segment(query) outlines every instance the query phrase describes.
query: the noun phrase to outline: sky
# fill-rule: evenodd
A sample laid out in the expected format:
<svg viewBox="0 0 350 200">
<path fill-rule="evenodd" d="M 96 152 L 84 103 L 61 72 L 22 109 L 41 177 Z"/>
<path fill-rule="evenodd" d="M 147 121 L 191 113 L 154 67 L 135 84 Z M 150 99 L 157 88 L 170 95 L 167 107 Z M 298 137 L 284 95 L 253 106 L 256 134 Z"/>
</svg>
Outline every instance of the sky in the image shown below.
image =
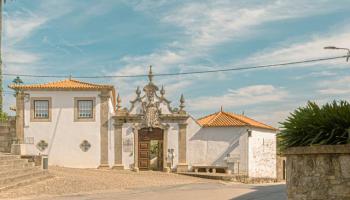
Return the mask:
<svg viewBox="0 0 350 200">
<path fill-rule="evenodd" d="M 336 46 L 350 48 L 350 0 L 248 0 L 203 0 L 199 1 L 147 0 L 74 0 L 14 0 L 7 1 L 4 8 L 2 48 L 3 52 L 4 73 L 73 76 L 125 75 L 144 74 L 148 72 L 148 66 L 152 64 L 154 73 L 184 72 L 260 65 L 345 55 L 346 51 L 334 50 L 323 50 L 324 46 Z M 218 111 L 222 105 L 224 111 L 238 113 L 277 127 L 295 109 L 306 104 L 309 100 L 322 104 L 335 100 L 350 100 L 350 63 L 342 59 L 289 66 L 231 72 L 163 77 L 155 77 L 154 82 L 160 86 L 164 85 L 168 99 L 172 100 L 172 107 L 178 107 L 180 95 L 184 94 L 187 112 L 196 118 Z M 122 99 L 122 107 L 130 107 L 129 101 L 135 97 L 135 90 L 137 86 L 143 87 L 148 81 L 145 77 L 139 78 L 120 78 L 86 79 L 81 81 L 111 84 L 115 86 Z M 7 87 L 15 77 L 4 76 L 4 110 L 10 112 L 9 107 L 15 103 L 15 99 Z M 25 84 L 50 82 L 63 79 L 20 77 Z"/>
</svg>

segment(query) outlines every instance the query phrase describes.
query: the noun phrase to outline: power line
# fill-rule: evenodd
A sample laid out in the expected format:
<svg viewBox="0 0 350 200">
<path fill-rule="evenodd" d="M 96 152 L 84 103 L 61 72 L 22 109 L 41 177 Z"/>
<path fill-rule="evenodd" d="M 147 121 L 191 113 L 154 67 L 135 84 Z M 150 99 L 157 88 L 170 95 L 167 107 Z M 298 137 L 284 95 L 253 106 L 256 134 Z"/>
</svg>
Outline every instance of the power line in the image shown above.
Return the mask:
<svg viewBox="0 0 350 200">
<path fill-rule="evenodd" d="M 253 66 L 247 67 L 235 67 L 223 69 L 209 70 L 197 71 L 187 72 L 165 73 L 152 74 L 155 76 L 171 76 L 186 75 L 197 74 L 214 73 L 218 72 L 237 71 L 256 69 L 275 67 L 279 66 L 283 66 L 299 64 L 316 62 L 323 61 L 339 59 L 348 57 L 348 55 L 343 55 L 345 56 L 341 56 L 322 58 L 312 59 L 297 61 L 287 62 L 274 64 L 260 65 Z M 84 78 L 88 79 L 99 78 L 130 78 L 145 77 L 149 75 L 147 74 L 138 74 L 134 75 L 113 75 L 91 76 L 72 76 L 72 78 Z M 4 73 L 3 76 L 15 76 L 26 77 L 47 78 L 65 78 L 70 76 L 60 75 L 40 75 L 26 74 L 22 74 Z"/>
</svg>

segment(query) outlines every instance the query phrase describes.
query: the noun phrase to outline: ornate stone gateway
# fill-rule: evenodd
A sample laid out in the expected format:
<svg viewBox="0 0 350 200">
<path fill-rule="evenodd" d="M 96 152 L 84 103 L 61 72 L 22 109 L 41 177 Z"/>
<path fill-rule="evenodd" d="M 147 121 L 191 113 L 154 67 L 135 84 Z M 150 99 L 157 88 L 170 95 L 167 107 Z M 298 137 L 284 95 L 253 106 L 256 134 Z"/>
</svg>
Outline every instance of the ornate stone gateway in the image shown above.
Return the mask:
<svg viewBox="0 0 350 200">
<path fill-rule="evenodd" d="M 122 128 L 124 124 L 132 125 L 134 141 L 134 170 L 137 171 L 140 169 L 149 169 L 149 158 L 147 162 L 145 157 L 149 157 L 149 144 L 145 141 L 153 137 L 158 138 L 162 138 L 162 152 L 162 159 L 161 164 L 164 171 L 170 171 L 167 166 L 168 146 L 168 130 L 171 123 L 178 125 L 178 152 L 176 152 L 178 158 L 177 171 L 187 171 L 186 148 L 186 130 L 187 126 L 186 122 L 189 116 L 184 109 L 185 107 L 185 101 L 183 96 L 181 94 L 179 108 L 172 108 L 170 105 L 170 101 L 165 98 L 165 90 L 163 86 L 159 89 L 153 82 L 153 78 L 152 67 L 150 67 L 148 76 L 149 82 L 143 88 L 144 95 L 142 97 L 140 88 L 138 86 L 135 92 L 136 92 L 136 98 L 132 101 L 130 101 L 131 105 L 130 109 L 124 108 L 121 107 L 121 100 L 118 94 L 117 99 L 117 111 L 114 117 L 115 123 L 115 133 L 114 137 L 115 149 L 115 168 L 123 168 L 122 157 L 122 147 L 123 135 Z"/>
</svg>

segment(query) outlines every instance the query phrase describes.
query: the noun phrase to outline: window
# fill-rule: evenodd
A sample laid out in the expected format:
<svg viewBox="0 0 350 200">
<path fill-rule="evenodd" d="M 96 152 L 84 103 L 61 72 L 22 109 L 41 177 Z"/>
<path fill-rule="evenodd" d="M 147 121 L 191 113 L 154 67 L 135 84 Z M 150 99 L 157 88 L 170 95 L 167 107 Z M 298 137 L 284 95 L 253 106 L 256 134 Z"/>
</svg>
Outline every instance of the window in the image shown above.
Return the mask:
<svg viewBox="0 0 350 200">
<path fill-rule="evenodd" d="M 31 120 L 33 122 L 50 122 L 51 120 L 51 98 L 49 97 L 32 97 L 30 101 L 31 101 L 31 106 L 30 110 Z"/>
<path fill-rule="evenodd" d="M 92 118 L 93 116 L 93 101 L 91 100 L 78 100 L 78 118 Z"/>
<path fill-rule="evenodd" d="M 96 98 L 94 97 L 75 97 L 74 100 L 74 121 L 78 122 L 83 121 L 95 121 L 95 106 Z"/>
<path fill-rule="evenodd" d="M 37 119 L 48 119 L 49 117 L 49 101 L 47 100 L 34 100 L 34 118 Z"/>
</svg>

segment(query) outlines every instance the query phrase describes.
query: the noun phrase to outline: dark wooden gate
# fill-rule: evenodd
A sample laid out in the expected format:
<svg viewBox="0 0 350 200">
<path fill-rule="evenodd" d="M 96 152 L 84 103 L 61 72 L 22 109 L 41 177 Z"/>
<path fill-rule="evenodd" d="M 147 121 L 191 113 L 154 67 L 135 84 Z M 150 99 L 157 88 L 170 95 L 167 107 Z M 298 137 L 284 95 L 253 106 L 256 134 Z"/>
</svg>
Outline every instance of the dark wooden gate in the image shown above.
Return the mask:
<svg viewBox="0 0 350 200">
<path fill-rule="evenodd" d="M 159 140 L 161 144 L 163 143 L 163 130 L 158 128 L 151 128 L 153 129 L 144 128 L 139 131 L 138 152 L 138 166 L 140 170 L 149 170 L 150 168 L 150 141 L 153 140 Z M 161 148 L 160 152 L 158 159 L 160 168 L 162 168 L 163 162 L 162 164 L 163 158 L 163 149 L 162 150 Z M 163 144 L 159 146 L 161 146 L 162 149 L 163 148 Z"/>
</svg>

